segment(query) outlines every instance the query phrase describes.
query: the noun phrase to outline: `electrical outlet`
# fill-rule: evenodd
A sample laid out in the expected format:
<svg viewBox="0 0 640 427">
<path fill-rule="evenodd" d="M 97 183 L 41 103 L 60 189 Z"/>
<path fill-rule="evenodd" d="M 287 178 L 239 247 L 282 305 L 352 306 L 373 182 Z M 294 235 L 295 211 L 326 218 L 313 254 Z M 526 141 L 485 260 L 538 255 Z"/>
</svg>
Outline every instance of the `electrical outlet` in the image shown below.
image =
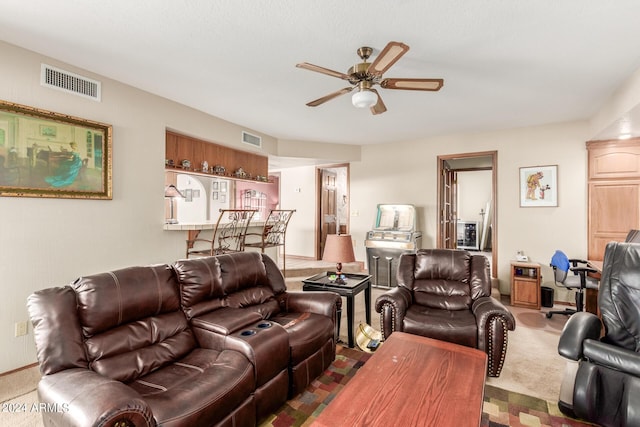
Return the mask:
<svg viewBox="0 0 640 427">
<path fill-rule="evenodd" d="M 15 336 L 17 337 L 27 335 L 28 331 L 28 322 L 26 321 L 22 321 L 24 322 L 19 322 L 15 323 Z"/>
</svg>

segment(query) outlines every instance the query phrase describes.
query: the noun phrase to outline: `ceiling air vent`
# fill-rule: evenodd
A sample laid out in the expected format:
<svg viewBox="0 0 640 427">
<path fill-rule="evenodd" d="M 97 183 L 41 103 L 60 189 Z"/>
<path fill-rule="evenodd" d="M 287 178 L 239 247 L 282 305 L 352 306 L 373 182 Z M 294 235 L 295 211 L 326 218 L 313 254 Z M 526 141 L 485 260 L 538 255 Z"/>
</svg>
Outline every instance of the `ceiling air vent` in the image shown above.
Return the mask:
<svg viewBox="0 0 640 427">
<path fill-rule="evenodd" d="M 84 97 L 97 101 L 101 101 L 101 82 L 94 80 L 45 64 L 41 64 L 41 82 L 42 86 L 53 88 Z"/>
<path fill-rule="evenodd" d="M 242 142 L 261 148 L 261 137 L 254 135 L 244 131 L 242 131 Z"/>
</svg>

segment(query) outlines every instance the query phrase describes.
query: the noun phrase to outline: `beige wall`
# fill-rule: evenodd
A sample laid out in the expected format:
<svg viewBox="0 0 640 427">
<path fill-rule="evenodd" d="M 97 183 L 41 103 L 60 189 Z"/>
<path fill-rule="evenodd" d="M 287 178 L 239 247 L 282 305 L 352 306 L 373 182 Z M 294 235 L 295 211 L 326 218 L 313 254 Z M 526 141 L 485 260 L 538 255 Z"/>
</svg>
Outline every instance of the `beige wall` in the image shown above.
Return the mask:
<svg viewBox="0 0 640 427">
<path fill-rule="evenodd" d="M 533 261 L 541 263 L 545 280 L 551 280 L 551 273 L 546 267 L 554 250 L 562 248 L 576 256 L 586 256 L 586 156 L 585 141 L 589 135 L 586 121 L 564 124 L 473 134 L 453 135 L 408 142 L 363 147 L 362 162 L 351 163 L 351 209 L 360 212 L 360 216 L 352 219 L 352 233 L 362 239 L 371 226 L 377 203 L 412 203 L 418 208 L 418 225 L 423 233 L 423 248 L 435 247 L 437 224 L 437 156 L 496 150 L 498 154 L 497 224 L 498 234 L 498 277 L 502 294 L 509 294 L 509 262 L 518 250 L 524 250 Z M 559 169 L 559 208 L 519 208 L 518 176 L 520 167 L 557 164 Z M 356 247 L 358 259 L 365 259 L 364 249 L 361 244 Z M 389 152 L 394 152 L 397 161 L 390 161 Z"/>
</svg>

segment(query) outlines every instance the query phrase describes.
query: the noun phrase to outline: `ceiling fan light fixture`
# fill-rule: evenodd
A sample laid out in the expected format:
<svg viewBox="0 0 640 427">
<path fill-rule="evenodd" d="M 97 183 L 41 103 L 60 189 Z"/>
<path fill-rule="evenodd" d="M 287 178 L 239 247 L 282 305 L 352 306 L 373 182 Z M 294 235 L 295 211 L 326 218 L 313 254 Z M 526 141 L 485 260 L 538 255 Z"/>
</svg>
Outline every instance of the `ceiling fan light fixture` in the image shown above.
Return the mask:
<svg viewBox="0 0 640 427">
<path fill-rule="evenodd" d="M 357 108 L 369 108 L 374 106 L 377 102 L 378 98 L 377 94 L 367 89 L 362 89 L 352 95 L 352 104 Z"/>
</svg>

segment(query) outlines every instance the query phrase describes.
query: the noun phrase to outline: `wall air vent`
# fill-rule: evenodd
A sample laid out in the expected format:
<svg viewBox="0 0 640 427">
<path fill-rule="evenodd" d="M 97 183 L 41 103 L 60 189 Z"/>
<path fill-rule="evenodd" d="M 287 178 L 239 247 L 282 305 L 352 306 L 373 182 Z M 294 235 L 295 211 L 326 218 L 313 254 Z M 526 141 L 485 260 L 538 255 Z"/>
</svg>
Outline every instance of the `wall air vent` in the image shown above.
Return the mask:
<svg viewBox="0 0 640 427">
<path fill-rule="evenodd" d="M 101 101 L 101 82 L 84 77 L 49 65 L 43 63 L 41 66 L 41 85 L 47 87 L 56 89 L 91 99 L 97 101 Z"/>
<path fill-rule="evenodd" d="M 254 135 L 244 131 L 242 131 L 242 142 L 261 148 L 261 137 Z"/>
</svg>

